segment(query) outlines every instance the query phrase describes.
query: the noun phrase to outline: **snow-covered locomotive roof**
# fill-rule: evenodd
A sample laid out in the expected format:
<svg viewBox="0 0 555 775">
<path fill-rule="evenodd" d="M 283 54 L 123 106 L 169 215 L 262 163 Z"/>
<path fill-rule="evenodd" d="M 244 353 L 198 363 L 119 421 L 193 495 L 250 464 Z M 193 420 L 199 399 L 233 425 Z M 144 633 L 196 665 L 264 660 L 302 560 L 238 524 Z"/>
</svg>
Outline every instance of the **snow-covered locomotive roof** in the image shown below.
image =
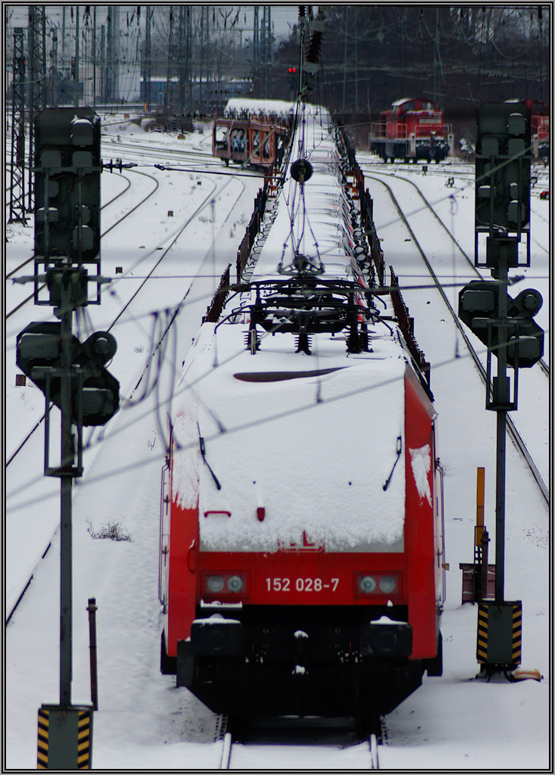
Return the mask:
<svg viewBox="0 0 555 775">
<path fill-rule="evenodd" d="M 255 357 L 244 346 L 245 326 L 205 324 L 191 352 L 180 387 L 188 398 L 174 422 L 175 443 L 183 449 L 174 458 L 174 485 L 183 508 L 194 508 L 198 497 L 201 549 L 215 551 L 274 551 L 309 541 L 330 551 L 402 550 L 405 494 L 404 466 L 398 465 L 386 492 L 383 488 L 396 459 L 397 439 L 404 436 L 404 375 L 406 363 L 392 338 L 373 339 L 372 352 L 346 357 L 343 337 L 314 337 L 312 356 L 296 354 L 292 335 L 267 336 Z M 207 468 L 201 457 L 199 438 L 204 440 Z M 257 508 L 264 508 L 264 521 L 257 521 Z M 339 515 L 349 513 L 348 522 Z"/>
<path fill-rule="evenodd" d="M 393 109 L 401 107 L 407 103 L 413 103 L 416 107 L 416 104 L 421 103 L 419 108 L 413 107 L 410 112 L 433 111 L 439 111 L 439 109 L 435 103 L 431 99 L 423 97 L 407 97 L 395 101 L 391 104 Z"/>
</svg>

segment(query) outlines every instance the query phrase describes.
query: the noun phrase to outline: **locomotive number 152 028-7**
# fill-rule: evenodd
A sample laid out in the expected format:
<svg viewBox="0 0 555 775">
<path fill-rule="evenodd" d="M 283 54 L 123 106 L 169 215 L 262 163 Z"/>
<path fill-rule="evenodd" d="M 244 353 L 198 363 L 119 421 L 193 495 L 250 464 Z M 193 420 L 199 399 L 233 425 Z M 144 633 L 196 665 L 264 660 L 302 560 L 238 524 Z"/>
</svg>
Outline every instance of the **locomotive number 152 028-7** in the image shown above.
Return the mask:
<svg viewBox="0 0 555 775">
<path fill-rule="evenodd" d="M 329 590 L 335 592 L 339 583 L 339 578 L 332 578 L 327 582 L 320 578 L 304 578 L 300 577 L 295 579 L 274 577 L 275 578 L 266 578 L 267 591 L 280 592 L 289 592 L 294 590 L 298 592 L 321 592 L 325 590 Z"/>
</svg>

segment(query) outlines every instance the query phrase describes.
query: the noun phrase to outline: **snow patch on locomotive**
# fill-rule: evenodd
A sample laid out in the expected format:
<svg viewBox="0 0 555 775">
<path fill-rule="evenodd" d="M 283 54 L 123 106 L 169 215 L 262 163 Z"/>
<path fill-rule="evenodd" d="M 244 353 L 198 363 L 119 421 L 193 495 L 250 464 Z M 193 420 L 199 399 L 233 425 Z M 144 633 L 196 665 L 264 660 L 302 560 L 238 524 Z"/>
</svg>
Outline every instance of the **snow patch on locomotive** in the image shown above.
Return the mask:
<svg viewBox="0 0 555 775">
<path fill-rule="evenodd" d="M 411 458 L 411 466 L 413 475 L 418 493 L 421 500 L 426 498 L 430 505 L 432 505 L 431 492 L 429 477 L 432 465 L 430 445 L 426 445 L 421 448 L 409 450 Z"/>
</svg>

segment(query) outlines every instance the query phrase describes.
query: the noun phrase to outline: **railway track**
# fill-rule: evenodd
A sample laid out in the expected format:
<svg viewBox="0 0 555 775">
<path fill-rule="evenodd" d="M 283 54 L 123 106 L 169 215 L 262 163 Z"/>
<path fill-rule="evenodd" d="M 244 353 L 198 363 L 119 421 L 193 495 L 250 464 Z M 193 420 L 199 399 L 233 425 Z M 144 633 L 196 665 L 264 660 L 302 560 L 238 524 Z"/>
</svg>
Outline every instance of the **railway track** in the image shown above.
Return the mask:
<svg viewBox="0 0 555 775">
<path fill-rule="evenodd" d="M 145 149 L 145 144 L 138 140 L 136 141 L 126 137 L 121 139 L 114 139 L 113 136 L 103 137 L 103 151 L 106 155 L 115 149 L 121 154 L 125 154 L 125 161 L 135 161 L 151 165 L 153 161 L 177 163 L 181 164 L 188 163 L 202 165 L 202 172 L 211 169 L 220 169 L 222 165 L 221 161 L 213 157 L 211 150 L 190 149 L 186 147 L 182 149 L 172 148 L 150 144 Z"/>
<path fill-rule="evenodd" d="M 425 265 L 436 288 L 439 292 L 460 335 L 464 341 L 485 387 L 487 387 L 487 372 L 464 327 L 448 298 L 448 297 L 427 256 L 393 192 L 392 187 L 380 177 L 376 177 L 368 175 L 385 187 L 398 214 L 410 235 Z M 519 432 L 511 416 L 507 414 L 507 427 L 512 441 L 524 460 L 547 506 L 550 506 L 549 490 L 523 438 Z M 428 203 L 427 205 L 436 219 L 441 220 Z M 549 376 L 549 367 L 545 363 L 543 373 Z M 447 233 L 450 234 L 449 230 L 443 225 Z M 453 239 L 456 245 L 460 248 L 457 242 Z M 422 196 L 423 201 L 426 202 L 425 198 Z"/>
<path fill-rule="evenodd" d="M 252 736 L 241 734 L 238 739 L 228 727 L 229 721 L 226 716 L 218 716 L 216 726 L 215 742 L 221 743 L 218 770 L 245 769 L 267 770 L 268 755 L 272 757 L 272 770 L 288 769 L 291 753 L 297 760 L 296 770 L 309 769 L 301 765 L 304 759 L 310 760 L 315 756 L 319 762 L 323 751 L 326 758 L 333 757 L 334 770 L 368 769 L 373 770 L 380 770 L 380 751 L 384 744 L 379 741 L 387 739 L 384 720 L 380 720 L 381 732 L 371 732 L 365 737 L 354 738 L 352 728 L 341 726 L 339 733 L 329 726 L 326 719 L 314 719 L 306 726 L 303 719 L 299 719 L 301 726 L 297 728 L 294 721 L 288 720 L 287 726 L 283 730 L 278 719 L 275 727 L 268 723 L 263 726 L 265 733 Z M 356 759 L 352 754 L 356 746 Z M 332 735 L 326 742 L 326 734 Z"/>
<path fill-rule="evenodd" d="M 185 171 L 194 174 L 214 174 L 238 176 L 250 176 L 261 177 L 260 173 L 234 165 L 237 171 L 235 172 L 225 169 L 221 160 L 213 157 L 211 152 L 198 150 L 157 148 L 152 153 L 144 151 L 144 146 L 138 141 L 134 143 L 126 139 L 118 142 L 117 147 L 126 152 L 125 160 L 152 167 L 155 161 L 154 166 L 164 169 L 173 164 L 179 165 Z M 183 165 L 194 165 L 196 166 L 183 167 Z"/>
<path fill-rule="evenodd" d="M 455 245 L 471 270 L 476 274 L 479 279 L 483 280 L 488 278 L 483 276 L 475 265 L 474 261 L 462 247 L 459 242 L 438 214 L 432 205 L 424 195 L 415 182 L 404 177 L 393 174 L 384 173 L 391 177 L 396 178 L 411 185 L 416 191 L 422 202 L 424 207 L 433 215 L 436 221 L 446 233 L 450 239 Z M 549 366 L 543 358 L 538 363 L 538 368 L 548 379 L 550 373 Z M 536 243 L 545 252 L 549 252 L 540 245 Z"/>
<path fill-rule="evenodd" d="M 231 179 L 228 179 L 219 187 L 210 179 L 211 189 L 194 211 L 180 227 L 141 281 L 139 287 L 119 310 L 117 314 L 106 327 L 109 332 L 131 306 L 146 284 L 153 276 L 164 260 L 171 252 L 189 226 L 205 211 L 207 206 L 222 194 L 231 183 Z M 139 387 L 169 330 L 175 321 L 180 310 L 188 296 L 194 281 L 194 276 L 192 276 L 181 301 L 168 321 L 166 326 L 159 333 L 159 340 L 153 343 L 143 371 L 128 400 L 133 401 L 133 395 Z M 30 570 L 20 591 L 14 598 L 14 603 L 7 607 L 7 622 L 11 618 L 31 580 L 38 564 L 45 555 L 45 550 Z M 45 417 L 44 413 L 13 453 L 7 463 L 7 467 L 18 457 L 33 436 L 40 428 Z M 240 186 L 240 192 L 231 202 L 225 203 L 231 212 L 245 190 L 245 184 L 238 177 L 238 182 Z M 92 430 L 91 439 L 86 443 L 87 447 L 91 446 L 91 440 L 96 429 Z M 148 198 L 158 189 L 158 182 L 153 191 L 149 193 Z M 130 214 L 128 212 L 118 223 L 122 222 Z M 120 282 L 120 278 L 116 278 L 112 284 Z M 137 174 L 153 177 L 141 172 Z"/>
<path fill-rule="evenodd" d="M 101 239 L 105 237 L 108 233 L 121 224 L 131 215 L 149 200 L 157 190 L 159 186 L 159 182 L 156 177 L 145 172 L 135 170 L 131 170 L 132 173 L 138 175 L 149 178 L 155 183 L 154 188 L 139 202 L 131 208 L 120 218 L 105 230 L 101 235 Z M 34 292 L 6 314 L 6 320 L 12 316 L 27 304 L 34 300 Z M 35 259 L 32 255 L 8 274 L 6 275 L 6 279 L 14 278 L 15 274 Z M 127 177 L 128 183 L 126 188 L 102 206 L 101 210 L 110 205 L 130 189 L 131 181 Z M 38 289 L 39 292 L 46 287 L 43 283 Z"/>
</svg>

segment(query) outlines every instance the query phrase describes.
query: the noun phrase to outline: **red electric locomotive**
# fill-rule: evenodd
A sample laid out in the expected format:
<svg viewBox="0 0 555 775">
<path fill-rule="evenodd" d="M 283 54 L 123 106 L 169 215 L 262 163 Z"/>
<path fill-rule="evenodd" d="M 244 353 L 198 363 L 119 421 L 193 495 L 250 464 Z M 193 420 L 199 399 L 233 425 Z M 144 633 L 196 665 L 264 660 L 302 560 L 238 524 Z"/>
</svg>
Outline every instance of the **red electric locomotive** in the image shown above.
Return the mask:
<svg viewBox="0 0 555 775">
<path fill-rule="evenodd" d="M 441 161 L 449 155 L 452 142 L 449 126 L 445 125 L 443 113 L 432 100 L 421 98 L 411 98 L 395 101 L 391 109 L 380 113 L 380 123 L 372 125 L 371 140 L 371 151 L 377 154 L 385 161 L 399 159 L 406 161 Z"/>
<path fill-rule="evenodd" d="M 423 674 L 440 675 L 442 662 L 440 623 L 444 583 L 441 472 L 435 448 L 435 414 L 428 386 L 395 324 L 391 302 L 374 303 L 386 290 L 375 284 L 364 230 L 357 228 L 358 208 L 345 190 L 346 155 L 325 110 L 315 118 L 307 113 L 292 144 L 303 160 L 301 181 L 296 164 L 287 167 L 285 181 L 254 251 L 259 256 L 251 275 L 242 275 L 217 322 L 204 322 L 186 360 L 179 386 L 181 405 L 173 418 L 171 453 L 163 473 L 160 591 L 164 612 L 161 667 L 215 711 L 237 716 L 346 716 L 372 719 L 393 709 L 421 684 Z"/>
</svg>

